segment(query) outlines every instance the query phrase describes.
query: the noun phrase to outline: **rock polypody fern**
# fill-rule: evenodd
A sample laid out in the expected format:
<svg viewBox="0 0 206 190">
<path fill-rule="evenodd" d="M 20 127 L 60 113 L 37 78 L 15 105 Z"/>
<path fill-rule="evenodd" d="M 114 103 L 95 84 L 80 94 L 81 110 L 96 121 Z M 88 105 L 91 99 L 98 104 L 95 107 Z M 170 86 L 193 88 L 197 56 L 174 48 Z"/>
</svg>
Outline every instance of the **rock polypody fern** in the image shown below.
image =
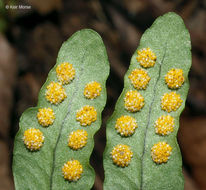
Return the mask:
<svg viewBox="0 0 206 190">
<path fill-rule="evenodd" d="M 35 190 L 80 189 L 90 189 L 94 182 L 94 172 L 89 163 L 89 159 L 94 145 L 93 136 L 99 128 L 101 124 L 101 113 L 106 101 L 106 95 L 105 84 L 109 71 L 109 66 L 106 51 L 103 43 L 99 35 L 95 32 L 91 30 L 81 30 L 73 35 L 70 39 L 63 44 L 59 52 L 56 64 L 49 74 L 47 80 L 40 91 L 37 107 L 26 110 L 23 114 L 20 120 L 20 128 L 16 136 L 15 141 L 13 164 L 13 171 L 16 190 L 29 189 Z"/>
<path fill-rule="evenodd" d="M 107 123 L 107 143 L 104 155 L 104 163 L 105 175 L 104 190 L 114 189 L 113 190 L 125 189 L 134 190 L 152 190 L 156 189 L 179 190 L 183 190 L 184 186 L 184 182 L 182 174 L 182 161 L 176 137 L 179 126 L 179 117 L 184 107 L 189 85 L 187 76 L 191 65 L 191 47 L 189 34 L 181 18 L 174 13 L 169 13 L 157 19 L 154 23 L 142 36 L 139 47 L 132 57 L 129 69 L 125 76 L 123 91 L 117 102 L 114 113 Z"/>
</svg>

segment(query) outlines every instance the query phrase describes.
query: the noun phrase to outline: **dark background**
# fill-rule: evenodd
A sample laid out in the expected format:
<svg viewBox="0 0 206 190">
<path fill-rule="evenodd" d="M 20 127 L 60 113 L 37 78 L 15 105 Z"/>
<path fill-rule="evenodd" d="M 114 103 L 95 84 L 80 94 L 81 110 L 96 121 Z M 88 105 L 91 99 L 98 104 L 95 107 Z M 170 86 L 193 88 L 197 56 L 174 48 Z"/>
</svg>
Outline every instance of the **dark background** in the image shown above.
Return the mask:
<svg viewBox="0 0 206 190">
<path fill-rule="evenodd" d="M 111 67 L 110 75 L 107 82 L 108 98 L 106 107 L 103 113 L 103 125 L 95 137 L 95 147 L 91 159 L 91 163 L 96 171 L 96 179 L 93 189 L 97 190 L 101 190 L 104 177 L 102 163 L 102 155 L 105 145 L 105 122 L 113 111 L 115 103 L 123 87 L 123 77 L 129 65 L 131 57 L 137 47 L 142 34 L 153 22 L 157 17 L 167 12 L 172 11 L 176 12 L 183 18 L 188 29 L 191 35 L 193 60 L 192 67 L 190 74 L 190 88 L 185 109 L 181 117 L 181 123 L 178 138 L 182 153 L 183 159 L 183 170 L 186 182 L 185 190 L 206 190 L 206 184 L 206 73 L 206 0 L 175 0 L 171 1 L 167 0 L 110 0 L 104 1 L 92 0 L 88 1 L 78 0 L 23 0 L 3 1 L 1 0 L 0 5 L 0 112 L 0 190 L 14 190 L 11 170 L 13 141 L 18 128 L 19 119 L 23 111 L 28 108 L 37 104 L 37 99 L 40 88 L 46 79 L 48 73 L 55 63 L 58 51 L 62 43 L 76 31 L 83 28 L 91 28 L 97 31 L 102 37 L 106 46 Z M 31 5 L 31 9 L 25 10 L 13 10 L 4 8 L 6 4 L 21 5 Z"/>
</svg>

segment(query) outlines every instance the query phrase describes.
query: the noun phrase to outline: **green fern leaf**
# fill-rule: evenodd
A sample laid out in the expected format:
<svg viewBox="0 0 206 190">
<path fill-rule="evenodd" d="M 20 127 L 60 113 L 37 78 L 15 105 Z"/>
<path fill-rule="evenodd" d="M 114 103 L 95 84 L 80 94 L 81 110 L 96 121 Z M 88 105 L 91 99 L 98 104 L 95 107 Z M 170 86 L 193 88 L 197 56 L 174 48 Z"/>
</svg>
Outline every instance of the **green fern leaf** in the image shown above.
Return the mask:
<svg viewBox="0 0 206 190">
<path fill-rule="evenodd" d="M 179 116 L 184 108 L 189 86 L 188 79 L 188 74 L 191 64 L 191 46 L 189 34 L 181 18 L 174 13 L 168 13 L 158 18 L 154 23 L 142 36 L 138 50 L 132 57 L 130 67 L 124 78 L 124 89 L 117 102 L 114 113 L 108 121 L 107 126 L 107 143 L 104 155 L 104 162 L 105 176 L 104 189 L 107 190 L 111 189 L 116 190 L 124 189 L 135 190 L 152 190 L 157 189 L 161 190 L 165 189 L 170 190 L 184 190 L 184 182 L 182 172 L 182 163 L 180 151 L 177 142 L 176 138 L 179 125 Z"/>
<path fill-rule="evenodd" d="M 99 128 L 101 124 L 101 114 L 106 101 L 106 94 L 105 83 L 109 73 L 109 64 L 105 48 L 101 38 L 96 32 L 86 29 L 77 32 L 63 44 L 59 52 L 56 65 L 51 70 L 45 83 L 39 92 L 38 107 L 30 108 L 23 113 L 20 122 L 20 128 L 15 139 L 13 162 L 13 172 L 16 190 L 31 189 L 29 190 L 85 189 L 91 189 L 94 182 L 94 169 L 89 165 L 89 160 L 94 144 L 93 136 Z"/>
</svg>

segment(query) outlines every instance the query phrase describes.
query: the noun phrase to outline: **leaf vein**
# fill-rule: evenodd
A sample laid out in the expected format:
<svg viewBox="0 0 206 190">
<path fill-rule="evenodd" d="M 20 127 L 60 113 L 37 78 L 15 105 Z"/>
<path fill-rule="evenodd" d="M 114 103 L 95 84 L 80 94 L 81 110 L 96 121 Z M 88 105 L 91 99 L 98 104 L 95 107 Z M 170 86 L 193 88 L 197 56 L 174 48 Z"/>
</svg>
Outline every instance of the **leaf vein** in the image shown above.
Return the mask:
<svg viewBox="0 0 206 190">
<path fill-rule="evenodd" d="M 66 120 L 66 119 L 69 115 L 70 114 L 73 101 L 76 98 L 72 98 L 68 106 L 68 111 L 62 123 L 60 128 L 60 132 L 57 139 L 54 150 L 53 155 L 53 161 L 51 174 L 50 179 L 50 189 L 52 190 L 53 175 L 54 173 L 55 163 L 54 165 L 56 158 L 56 152 L 57 146 L 61 137 L 64 124 Z M 79 76 L 81 76 L 83 71 L 83 70 L 84 62 L 85 55 L 87 50 L 86 49 L 82 57 L 82 61 L 81 61 L 83 64 L 81 66 L 80 70 L 79 75 L 76 76 L 76 83 L 75 87 L 76 86 L 75 90 L 72 95 L 72 97 L 75 97 L 75 95 L 77 92 L 79 88 Z"/>
<path fill-rule="evenodd" d="M 143 158 L 145 153 L 146 147 L 146 142 L 147 134 L 150 123 L 151 116 L 152 110 L 153 105 L 155 101 L 153 100 L 155 100 L 157 88 L 156 88 L 161 75 L 161 71 L 162 65 L 164 61 L 166 55 L 167 49 L 167 42 L 165 46 L 165 50 L 163 56 L 163 57 L 159 64 L 159 71 L 158 76 L 153 89 L 153 94 L 154 94 L 149 108 L 149 112 L 147 122 L 148 120 L 146 127 L 144 135 L 143 150 L 143 152 L 141 158 L 141 177 L 140 186 L 140 190 L 143 190 L 143 178 L 144 174 L 143 167 L 143 161 L 144 163 Z"/>
</svg>

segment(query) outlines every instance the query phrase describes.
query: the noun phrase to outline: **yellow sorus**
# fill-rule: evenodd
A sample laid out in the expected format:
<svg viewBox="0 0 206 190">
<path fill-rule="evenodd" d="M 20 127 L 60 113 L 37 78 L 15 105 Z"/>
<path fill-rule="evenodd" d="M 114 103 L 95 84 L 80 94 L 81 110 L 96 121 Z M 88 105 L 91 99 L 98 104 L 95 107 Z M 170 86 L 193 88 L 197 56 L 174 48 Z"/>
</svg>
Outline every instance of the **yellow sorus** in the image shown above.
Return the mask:
<svg viewBox="0 0 206 190">
<path fill-rule="evenodd" d="M 114 164 L 115 164 L 122 167 L 128 166 L 130 162 L 133 155 L 133 152 L 131 151 L 129 146 L 122 144 L 118 144 L 120 145 L 116 145 L 113 149 L 111 153 L 111 156 Z"/>
<path fill-rule="evenodd" d="M 50 125 L 53 124 L 55 117 L 53 110 L 50 108 L 42 108 L 38 110 L 37 117 L 39 124 L 45 127 Z"/>
<path fill-rule="evenodd" d="M 71 181 L 78 181 L 76 180 L 80 179 L 81 175 L 83 172 L 83 167 L 79 161 L 77 160 L 71 160 L 64 164 L 63 168 L 62 166 L 62 171 L 64 179 Z"/>
<path fill-rule="evenodd" d="M 160 116 L 155 122 L 155 130 L 157 134 L 162 135 L 167 135 L 171 133 L 172 131 L 173 133 L 174 127 L 174 118 L 172 116 L 168 115 L 162 115 L 164 116 Z"/>
<path fill-rule="evenodd" d="M 166 163 L 168 160 L 172 152 L 172 147 L 168 144 L 165 142 L 158 142 L 156 145 L 155 143 L 151 149 L 151 153 L 152 159 L 155 163 L 159 164 Z"/>
<path fill-rule="evenodd" d="M 138 56 L 136 57 L 138 58 L 136 58 L 138 62 L 139 62 L 142 67 L 146 68 L 153 67 L 155 63 L 156 59 L 156 55 L 152 52 L 150 48 L 144 48 L 142 49 L 137 51 Z"/>
<path fill-rule="evenodd" d="M 46 99 L 53 104 L 58 104 L 62 102 L 67 96 L 65 90 L 62 85 L 57 82 L 51 82 L 47 87 L 46 93 L 45 96 L 46 94 Z"/>
<path fill-rule="evenodd" d="M 76 116 L 76 120 L 79 121 L 82 126 L 92 125 L 90 124 L 95 121 L 96 121 L 97 117 L 97 112 L 93 106 L 85 105 L 87 106 L 82 107 L 81 109 L 77 111 Z"/>
<path fill-rule="evenodd" d="M 100 83 L 99 83 L 95 81 L 88 83 L 85 87 L 84 92 L 84 96 L 89 99 L 93 99 L 100 95 L 101 89 L 102 91 L 101 87 Z"/>
<path fill-rule="evenodd" d="M 88 135 L 86 131 L 82 129 L 83 130 L 77 130 L 70 133 L 68 140 L 68 146 L 73 149 L 76 150 L 81 148 L 85 146 L 87 142 L 87 137 Z"/>
<path fill-rule="evenodd" d="M 174 111 L 176 111 L 181 105 L 183 101 L 180 96 L 180 95 L 175 92 L 171 92 L 169 93 L 165 93 L 162 97 L 161 102 L 161 106 L 162 110 L 169 112 Z"/>
<path fill-rule="evenodd" d="M 181 87 L 184 82 L 183 70 L 181 69 L 176 69 L 172 68 L 174 69 L 169 70 L 166 76 L 165 77 L 165 81 L 168 87 L 172 89 L 176 89 L 180 87 Z"/>
<path fill-rule="evenodd" d="M 121 117 L 117 119 L 116 123 L 115 128 L 117 131 L 117 132 L 121 134 L 121 136 L 128 136 L 132 135 L 135 131 L 136 128 L 138 127 L 137 124 L 136 120 L 133 117 L 129 116 L 121 116 Z"/>
<path fill-rule="evenodd" d="M 124 99 L 125 103 L 125 107 L 128 111 L 132 112 L 136 112 L 140 110 L 144 105 L 144 98 L 138 91 L 134 90 L 134 91 L 131 90 L 127 92 Z"/>
<path fill-rule="evenodd" d="M 140 89 L 146 89 L 147 86 L 150 80 L 150 78 L 145 70 L 141 69 L 134 69 L 131 73 L 128 78 L 132 81 L 131 82 L 135 88 L 139 90 Z"/>
<path fill-rule="evenodd" d="M 24 143 L 29 150 L 34 151 L 39 150 L 42 146 L 44 141 L 44 137 L 42 132 L 38 129 L 32 128 L 28 129 L 24 132 L 24 134 L 23 139 Z"/>
<path fill-rule="evenodd" d="M 56 71 L 57 77 L 59 81 L 63 84 L 67 84 L 71 82 L 74 79 L 75 75 L 75 68 L 74 70 L 73 65 L 67 62 L 65 62 L 57 66 Z"/>
</svg>

